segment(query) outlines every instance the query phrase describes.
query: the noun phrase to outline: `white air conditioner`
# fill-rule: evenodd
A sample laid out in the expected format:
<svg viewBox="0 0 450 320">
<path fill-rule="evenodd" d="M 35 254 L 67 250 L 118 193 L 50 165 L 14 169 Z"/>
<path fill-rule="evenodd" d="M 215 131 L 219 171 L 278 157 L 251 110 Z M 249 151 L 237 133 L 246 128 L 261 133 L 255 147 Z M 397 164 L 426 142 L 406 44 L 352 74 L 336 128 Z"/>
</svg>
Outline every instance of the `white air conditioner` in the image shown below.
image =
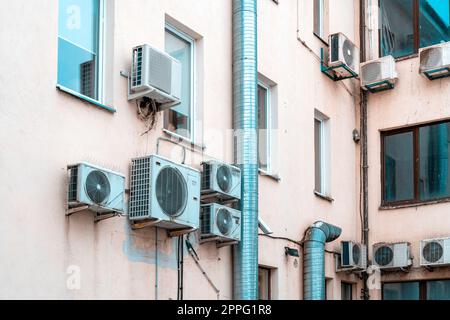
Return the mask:
<svg viewBox="0 0 450 320">
<path fill-rule="evenodd" d="M 241 173 L 239 168 L 214 160 L 213 160 L 202 163 L 203 170 L 202 175 L 202 199 L 208 198 L 208 195 L 220 198 L 221 200 L 240 199 L 241 197 Z"/>
<path fill-rule="evenodd" d="M 146 97 L 153 100 L 158 104 L 159 110 L 164 110 L 180 103 L 181 95 L 182 68 L 180 62 L 166 53 L 158 50 L 146 44 L 133 48 L 132 53 L 132 62 L 131 73 L 129 77 L 129 90 L 128 99 L 133 100 Z"/>
<path fill-rule="evenodd" d="M 188 166 L 177 164 L 160 156 L 152 155 L 147 157 L 137 158 L 132 160 L 130 184 L 129 214 L 129 218 L 135 225 L 142 226 L 155 226 L 171 230 L 193 230 L 198 229 L 199 225 L 200 201 L 200 172 Z"/>
<path fill-rule="evenodd" d="M 230 207 L 212 203 L 212 204 L 201 205 L 200 223 L 201 239 L 204 240 L 211 239 L 219 241 L 240 241 L 241 237 L 241 212 Z"/>
<path fill-rule="evenodd" d="M 420 73 L 428 78 L 428 79 L 433 80 L 445 77 L 450 75 L 450 42 L 446 42 L 437 45 L 424 48 L 420 50 Z"/>
<path fill-rule="evenodd" d="M 342 241 L 341 244 L 341 260 L 339 265 L 341 269 L 346 271 L 353 270 L 365 270 L 367 267 L 367 261 L 366 246 L 355 242 L 349 241 Z"/>
<path fill-rule="evenodd" d="M 380 90 L 388 88 L 393 88 L 398 77 L 396 70 L 396 63 L 394 57 L 389 55 L 381 58 L 363 63 L 361 63 L 360 71 L 361 81 L 361 87 L 366 90 Z"/>
<path fill-rule="evenodd" d="M 86 163 L 82 163 L 68 166 L 68 214 L 83 210 L 86 208 L 99 214 L 110 213 L 124 213 L 125 177 L 121 174 Z"/>
<path fill-rule="evenodd" d="M 340 33 L 336 33 L 329 36 L 329 56 L 328 67 L 332 68 L 339 77 L 354 77 L 358 76 L 359 68 L 360 55 L 359 50 L 344 34 Z"/>
<path fill-rule="evenodd" d="M 409 267 L 412 265 L 412 261 L 410 253 L 410 244 L 405 242 L 400 243 L 380 243 L 373 245 L 373 264 L 377 266 L 383 270 L 389 270 L 404 269 Z"/>
<path fill-rule="evenodd" d="M 421 241 L 420 250 L 420 262 L 421 266 L 446 266 L 450 265 L 450 237 L 445 238 L 431 239 Z"/>
</svg>

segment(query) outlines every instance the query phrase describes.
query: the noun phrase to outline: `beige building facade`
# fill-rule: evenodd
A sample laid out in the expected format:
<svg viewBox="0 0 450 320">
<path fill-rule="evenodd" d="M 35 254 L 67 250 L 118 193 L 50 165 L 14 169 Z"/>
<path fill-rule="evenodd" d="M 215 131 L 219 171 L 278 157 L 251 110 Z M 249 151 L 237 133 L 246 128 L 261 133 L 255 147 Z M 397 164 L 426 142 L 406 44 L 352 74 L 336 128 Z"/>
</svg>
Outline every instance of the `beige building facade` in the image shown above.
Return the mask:
<svg viewBox="0 0 450 320">
<path fill-rule="evenodd" d="M 67 217 L 67 165 L 88 162 L 124 175 L 128 201 L 131 159 L 158 153 L 179 163 L 186 148 L 186 164 L 201 171 L 201 162 L 212 159 L 233 163 L 232 1 L 226 0 L 106 0 L 100 1 L 52 0 L 30 1 L 18 0 L 6 3 L 0 12 L 2 49 L 0 53 L 3 68 L 0 78 L 0 297 L 16 299 L 177 299 L 177 241 L 160 228 L 132 229 L 127 214 L 98 222 L 88 209 Z M 336 257 L 340 250 L 340 241 L 362 242 L 361 143 L 353 137 L 360 134 L 360 112 L 361 92 L 359 78 L 333 82 L 321 72 L 320 51 L 328 49 L 328 34 L 341 32 L 360 48 L 360 1 L 257 0 L 259 97 L 265 107 L 260 144 L 264 143 L 259 180 L 259 216 L 273 233 L 259 236 L 260 298 L 303 300 L 303 251 L 300 243 L 307 229 L 318 220 L 341 227 L 342 233 L 338 239 L 326 245 L 325 259 L 326 299 L 361 299 L 364 281 L 360 273 L 336 272 Z M 431 81 L 419 74 L 419 56 L 414 53 L 397 59 L 398 82 L 393 90 L 368 95 L 368 179 L 369 261 L 373 260 L 372 245 L 381 242 L 410 242 L 413 265 L 407 270 L 371 274 L 369 278 L 370 299 L 383 299 L 383 284 L 392 283 L 389 293 L 401 297 L 401 283 L 416 283 L 419 287 L 427 280 L 436 280 L 445 290 L 450 274 L 448 268 L 425 268 L 420 266 L 420 240 L 450 236 L 449 204 L 445 192 L 437 200 L 396 203 L 386 201 L 385 132 L 449 120 L 450 82 L 447 78 Z M 183 63 L 189 65 L 188 74 L 182 73 L 190 87 L 183 91 L 183 103 L 175 111 L 159 112 L 152 130 L 139 114 L 136 103 L 128 100 L 126 75 L 130 72 L 133 46 L 148 44 L 163 51 L 184 50 Z M 198 231 L 188 235 L 199 258 L 198 262 L 210 279 L 206 278 L 190 254 L 184 251 L 183 299 L 233 299 L 233 251 L 231 246 L 217 247 L 216 243 L 200 243 Z M 97 64 L 95 85 L 75 88 L 62 72 L 65 62 L 76 59 L 65 46 L 74 46 L 95 57 Z M 376 0 L 366 2 L 366 59 L 377 59 L 380 55 L 380 8 Z M 98 24 L 89 40 L 77 35 L 68 40 L 67 30 L 83 30 L 93 22 Z M 299 257 L 285 255 L 285 247 L 298 250 Z M 408 160 L 400 157 L 399 166 L 408 165 Z M 399 187 L 409 181 L 403 180 L 395 185 Z M 419 193 L 421 187 L 411 187 Z"/>
</svg>

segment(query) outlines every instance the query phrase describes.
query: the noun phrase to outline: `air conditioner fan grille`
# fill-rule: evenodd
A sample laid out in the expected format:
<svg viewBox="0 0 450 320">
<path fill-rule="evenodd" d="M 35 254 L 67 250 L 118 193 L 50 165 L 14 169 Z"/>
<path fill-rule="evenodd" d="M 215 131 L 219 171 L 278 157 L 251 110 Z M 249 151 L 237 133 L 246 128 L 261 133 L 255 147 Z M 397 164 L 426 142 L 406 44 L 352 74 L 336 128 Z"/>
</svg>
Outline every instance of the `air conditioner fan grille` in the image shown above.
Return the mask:
<svg viewBox="0 0 450 320">
<path fill-rule="evenodd" d="M 111 190 L 110 183 L 107 176 L 103 172 L 95 170 L 89 173 L 86 179 L 85 187 L 88 197 L 96 204 L 103 204 L 109 197 Z"/>
<path fill-rule="evenodd" d="M 182 214 L 187 204 L 187 184 L 181 173 L 176 168 L 170 167 L 166 167 L 160 171 L 156 180 L 156 198 L 161 208 L 165 214 L 171 217 L 176 217 Z"/>
<path fill-rule="evenodd" d="M 437 242 L 433 241 L 426 244 L 423 248 L 422 253 L 425 260 L 430 263 L 436 263 L 442 258 L 443 254 L 443 248 L 441 244 Z"/>
<path fill-rule="evenodd" d="M 379 247 L 376 251 L 374 257 L 376 263 L 380 266 L 386 266 L 390 264 L 392 262 L 394 255 L 393 249 L 387 246 L 382 246 L 384 247 Z"/>
</svg>

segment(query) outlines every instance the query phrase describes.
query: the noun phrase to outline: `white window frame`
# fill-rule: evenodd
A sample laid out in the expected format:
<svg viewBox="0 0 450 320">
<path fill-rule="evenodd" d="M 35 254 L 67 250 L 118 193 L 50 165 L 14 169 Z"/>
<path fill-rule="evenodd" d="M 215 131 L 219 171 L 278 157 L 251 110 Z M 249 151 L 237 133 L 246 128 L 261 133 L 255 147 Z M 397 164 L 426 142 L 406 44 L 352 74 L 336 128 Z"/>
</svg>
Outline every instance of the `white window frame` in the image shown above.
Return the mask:
<svg viewBox="0 0 450 320">
<path fill-rule="evenodd" d="M 191 83 L 190 94 L 190 115 L 189 124 L 190 138 L 186 137 L 164 128 L 164 132 L 177 138 L 184 141 L 191 142 L 191 143 L 195 142 L 195 109 L 196 111 L 195 104 L 196 98 L 195 91 L 196 86 L 195 84 L 196 78 L 195 74 L 196 66 L 196 42 L 194 38 L 170 24 L 166 21 L 164 31 L 169 31 L 185 41 L 190 43 L 191 49 L 191 75 L 190 79 Z"/>
<path fill-rule="evenodd" d="M 271 162 L 272 140 L 272 105 L 271 100 L 272 98 L 271 93 L 272 87 L 259 80 L 257 85 L 266 90 L 266 129 L 266 144 L 267 142 L 266 149 L 266 169 L 259 168 L 259 171 L 264 174 L 269 175 L 271 174 Z M 258 135 L 259 138 L 259 132 Z"/>
<path fill-rule="evenodd" d="M 318 7 L 319 13 L 319 37 L 323 39 L 324 37 L 324 0 L 319 0 L 319 9 Z"/>
<path fill-rule="evenodd" d="M 105 42 L 106 36 L 106 6 L 107 0 L 98 0 L 99 2 L 98 41 L 97 64 L 98 64 L 96 73 L 97 73 L 95 81 L 96 81 L 96 87 L 97 99 L 94 99 L 73 90 L 65 87 L 61 84 L 58 83 L 57 86 L 63 90 L 69 93 L 82 98 L 88 101 L 94 101 L 101 104 L 105 103 L 105 84 L 104 86 L 105 78 L 105 50 L 106 46 Z M 58 38 L 63 38 L 59 36 L 59 31 L 58 30 Z M 67 42 L 72 42 L 66 39 L 65 39 Z M 59 51 L 58 56 L 59 58 Z"/>
<path fill-rule="evenodd" d="M 327 197 L 331 197 L 330 178 L 330 118 L 325 115 L 316 109 L 315 112 L 314 119 L 320 122 L 320 127 L 321 151 L 320 163 L 321 169 L 321 190 L 313 190 L 317 193 L 323 196 Z"/>
</svg>

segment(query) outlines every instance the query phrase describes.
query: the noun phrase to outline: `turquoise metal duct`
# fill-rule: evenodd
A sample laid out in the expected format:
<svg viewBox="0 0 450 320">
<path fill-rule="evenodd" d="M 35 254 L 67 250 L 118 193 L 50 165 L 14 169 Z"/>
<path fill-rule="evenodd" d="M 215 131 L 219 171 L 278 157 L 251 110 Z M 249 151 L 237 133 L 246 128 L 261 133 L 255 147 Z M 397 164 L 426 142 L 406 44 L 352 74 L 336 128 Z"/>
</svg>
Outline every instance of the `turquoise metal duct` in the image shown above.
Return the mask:
<svg viewBox="0 0 450 320">
<path fill-rule="evenodd" d="M 338 227 L 320 221 L 313 224 L 307 231 L 304 242 L 304 279 L 303 283 L 304 291 L 304 300 L 325 300 L 325 243 L 336 240 L 340 235 L 342 230 Z"/>
<path fill-rule="evenodd" d="M 233 94 L 235 162 L 241 169 L 241 198 L 240 205 L 242 213 L 242 234 L 240 243 L 235 247 L 234 256 L 234 298 L 238 300 L 258 300 L 258 139 L 257 76 L 257 0 L 233 0 L 232 6 L 233 20 Z"/>
</svg>

